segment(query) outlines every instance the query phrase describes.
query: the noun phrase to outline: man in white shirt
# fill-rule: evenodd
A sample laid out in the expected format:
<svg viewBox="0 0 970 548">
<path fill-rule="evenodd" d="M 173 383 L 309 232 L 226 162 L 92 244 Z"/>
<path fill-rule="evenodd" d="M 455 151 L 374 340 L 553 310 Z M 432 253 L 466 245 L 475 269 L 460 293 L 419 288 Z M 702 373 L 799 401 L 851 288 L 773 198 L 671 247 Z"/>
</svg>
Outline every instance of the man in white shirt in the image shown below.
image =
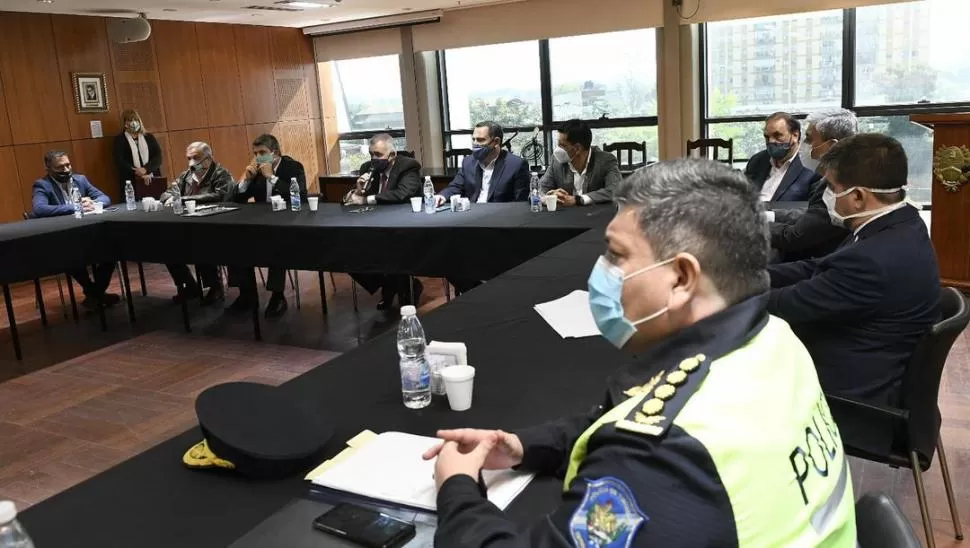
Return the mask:
<svg viewBox="0 0 970 548">
<path fill-rule="evenodd" d="M 804 167 L 798 155 L 799 145 L 802 133 L 800 122 L 788 113 L 777 112 L 765 119 L 764 134 L 766 148 L 752 156 L 745 169 L 745 176 L 759 189 L 762 201 L 789 202 L 807 201 L 812 183 L 818 180 L 819 176 L 813 171 Z"/>
<path fill-rule="evenodd" d="M 622 179 L 617 160 L 613 155 L 591 146 L 592 140 L 592 131 L 586 123 L 578 120 L 569 120 L 558 129 L 558 146 L 553 155 L 553 161 L 540 180 L 540 189 L 542 193 L 557 196 L 557 201 L 561 207 L 569 207 L 612 202 L 614 189 Z"/>
<path fill-rule="evenodd" d="M 436 203 L 440 205 L 446 203 L 452 195 L 459 195 L 477 203 L 526 201 L 528 197 L 530 176 L 528 163 L 520 157 L 503 149 L 503 141 L 504 133 L 502 127 L 494 122 L 485 121 L 477 124 L 472 133 L 473 151 L 472 155 L 465 158 L 459 171 L 451 182 L 436 198 Z"/>
</svg>

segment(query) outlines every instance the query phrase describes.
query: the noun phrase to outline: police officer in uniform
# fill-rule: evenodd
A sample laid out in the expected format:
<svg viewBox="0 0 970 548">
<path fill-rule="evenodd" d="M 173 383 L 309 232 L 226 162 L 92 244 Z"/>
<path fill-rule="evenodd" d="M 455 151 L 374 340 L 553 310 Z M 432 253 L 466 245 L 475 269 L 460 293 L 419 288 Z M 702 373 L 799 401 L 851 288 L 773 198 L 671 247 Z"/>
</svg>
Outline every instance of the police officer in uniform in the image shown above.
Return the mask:
<svg viewBox="0 0 970 548">
<path fill-rule="evenodd" d="M 785 322 L 766 313 L 767 255 L 766 229 L 758 196 L 741 174 L 719 163 L 683 158 L 642 169 L 618 185 L 615 197 L 620 209 L 606 231 L 608 247 L 589 275 L 590 307 L 604 338 L 637 356 L 633 363 L 609 377 L 604 403 L 588 413 L 517 432 L 466 429 L 438 432 L 444 443 L 423 455 L 436 461 L 438 525 L 435 545 L 448 547 L 671 546 L 856 546 L 852 487 L 845 452 L 818 381 L 811 357 Z M 543 474 L 564 474 L 562 503 L 549 515 L 522 531 L 480 493 L 476 480 L 481 470 L 511 467 Z"/>
</svg>

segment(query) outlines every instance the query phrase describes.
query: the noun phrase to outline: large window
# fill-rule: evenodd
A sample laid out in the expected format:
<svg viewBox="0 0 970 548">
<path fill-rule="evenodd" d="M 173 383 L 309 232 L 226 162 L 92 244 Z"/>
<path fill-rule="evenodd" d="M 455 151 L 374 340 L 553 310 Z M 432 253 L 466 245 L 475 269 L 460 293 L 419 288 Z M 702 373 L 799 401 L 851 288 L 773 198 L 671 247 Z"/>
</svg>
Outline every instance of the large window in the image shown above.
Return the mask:
<svg viewBox="0 0 970 548">
<path fill-rule="evenodd" d="M 653 28 L 638 30 L 446 50 L 438 55 L 442 70 L 442 94 L 446 108 L 443 116 L 447 147 L 453 149 L 470 148 L 470 133 L 476 122 L 492 120 L 502 124 L 514 152 L 525 157 L 535 165 L 543 165 L 548 161 L 557 123 L 575 118 L 587 121 L 594 130 L 593 145 L 622 141 L 647 142 L 649 161 L 657 157 L 657 101 L 656 40 Z M 493 77 L 485 67 L 501 62 L 502 77 Z M 540 155 L 534 154 L 533 135 L 537 128 Z"/>
<path fill-rule="evenodd" d="M 340 171 L 345 174 L 358 169 L 361 163 L 369 158 L 367 151 L 367 140 L 371 135 L 382 132 L 388 132 L 395 136 L 400 150 L 404 145 L 404 117 L 399 60 L 397 54 L 375 57 L 335 61 L 330 64 L 332 72 L 332 93 L 335 98 L 341 160 Z"/>
<path fill-rule="evenodd" d="M 908 155 L 910 197 L 925 204 L 931 200 L 932 170 L 932 131 L 908 121 L 911 114 L 970 110 L 970 59 L 951 41 L 962 32 L 963 21 L 970 19 L 970 2 L 963 0 L 925 0 L 862 8 L 713 23 L 704 26 L 704 131 L 710 137 L 734 138 L 734 155 L 743 161 L 764 148 L 762 133 L 763 118 L 775 111 L 786 111 L 799 116 L 824 107 L 844 107 L 855 111 L 860 119 L 860 130 L 890 134 L 902 143 Z"/>
</svg>

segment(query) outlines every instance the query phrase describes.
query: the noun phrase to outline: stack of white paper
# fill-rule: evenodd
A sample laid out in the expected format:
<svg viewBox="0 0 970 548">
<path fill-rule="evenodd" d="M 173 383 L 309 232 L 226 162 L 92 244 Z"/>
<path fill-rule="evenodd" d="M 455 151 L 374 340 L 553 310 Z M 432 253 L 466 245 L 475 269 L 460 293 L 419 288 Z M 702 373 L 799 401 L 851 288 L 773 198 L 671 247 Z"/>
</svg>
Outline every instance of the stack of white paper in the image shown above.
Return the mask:
<svg viewBox="0 0 970 548">
<path fill-rule="evenodd" d="M 593 318 L 589 305 L 587 291 L 576 290 L 562 298 L 548 302 L 535 305 L 535 309 L 556 332 L 563 338 L 578 338 L 599 335 L 600 332 Z"/>
<path fill-rule="evenodd" d="M 436 511 L 436 490 L 434 476 L 434 461 L 423 461 L 422 454 L 428 449 L 440 443 L 440 439 L 395 432 L 385 432 L 362 444 L 344 459 L 337 459 L 329 466 L 311 473 L 308 477 L 313 483 L 324 487 L 414 508 Z M 532 481 L 533 475 L 509 470 L 483 472 L 489 500 L 503 510 Z"/>
</svg>

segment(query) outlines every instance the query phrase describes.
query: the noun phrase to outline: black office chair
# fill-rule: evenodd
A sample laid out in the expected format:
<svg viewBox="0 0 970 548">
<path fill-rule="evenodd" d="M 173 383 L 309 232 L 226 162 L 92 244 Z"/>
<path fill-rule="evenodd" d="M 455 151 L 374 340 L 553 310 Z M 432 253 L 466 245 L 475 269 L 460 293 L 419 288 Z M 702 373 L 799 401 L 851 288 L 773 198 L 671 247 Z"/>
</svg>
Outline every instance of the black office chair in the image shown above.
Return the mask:
<svg viewBox="0 0 970 548">
<path fill-rule="evenodd" d="M 457 169 L 460 168 L 465 157 L 472 155 L 472 149 L 457 149 L 445 150 L 444 152 L 445 168 Z"/>
<path fill-rule="evenodd" d="M 874 426 L 865 433 L 883 438 L 890 450 L 882 455 L 861 447 L 873 447 L 870 441 L 853 440 L 853 430 L 840 428 L 846 452 L 855 457 L 896 467 L 906 467 L 912 470 L 928 548 L 935 546 L 922 475 L 930 466 L 935 452 L 939 454 L 939 461 L 957 540 L 963 540 L 963 534 L 955 501 L 947 462 L 940 434 L 941 420 L 937 402 L 943 369 L 950 350 L 955 340 L 970 322 L 970 309 L 964 296 L 955 288 L 942 288 L 940 306 L 943 320 L 930 328 L 918 346 L 906 368 L 901 387 L 901 403 L 899 407 L 891 407 L 853 400 L 838 396 L 826 395 L 837 424 L 869 424 Z M 892 428 L 875 428 L 880 420 L 891 422 Z"/>
<path fill-rule="evenodd" d="M 881 492 L 870 492 L 862 496 L 856 503 L 856 517 L 857 541 L 859 548 L 921 548 L 921 545 L 909 521 L 892 498 Z"/>
</svg>

